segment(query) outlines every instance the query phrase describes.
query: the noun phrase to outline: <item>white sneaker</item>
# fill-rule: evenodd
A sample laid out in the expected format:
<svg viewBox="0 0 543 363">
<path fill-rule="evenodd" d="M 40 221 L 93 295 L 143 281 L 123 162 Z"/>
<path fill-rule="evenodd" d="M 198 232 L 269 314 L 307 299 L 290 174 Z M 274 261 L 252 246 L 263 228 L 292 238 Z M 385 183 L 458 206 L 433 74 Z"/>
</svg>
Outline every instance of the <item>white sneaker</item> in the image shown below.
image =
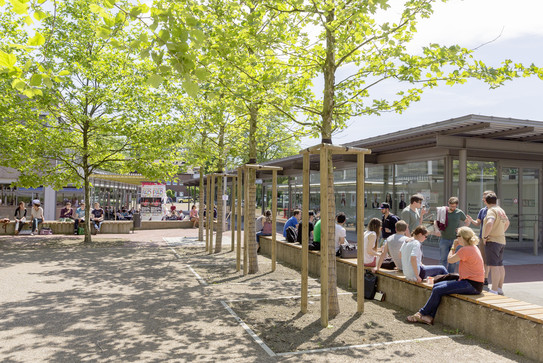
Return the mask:
<svg viewBox="0 0 543 363">
<path fill-rule="evenodd" d="M 495 291 L 490 289 L 487 291 L 493 294 L 498 294 L 498 291 Z"/>
<path fill-rule="evenodd" d="M 29 234 L 32 236 L 35 234 L 32 232 Z"/>
<path fill-rule="evenodd" d="M 503 290 L 500 288 L 498 288 L 497 291 L 498 294 L 503 296 L 504 294 Z"/>
</svg>

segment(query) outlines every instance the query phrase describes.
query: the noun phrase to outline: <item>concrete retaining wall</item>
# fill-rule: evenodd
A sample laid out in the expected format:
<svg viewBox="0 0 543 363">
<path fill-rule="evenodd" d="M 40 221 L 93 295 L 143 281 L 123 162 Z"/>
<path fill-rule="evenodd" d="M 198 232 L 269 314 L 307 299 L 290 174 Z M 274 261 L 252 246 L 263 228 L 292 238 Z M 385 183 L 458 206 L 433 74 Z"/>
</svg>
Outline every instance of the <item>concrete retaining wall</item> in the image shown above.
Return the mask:
<svg viewBox="0 0 543 363">
<path fill-rule="evenodd" d="M 130 233 L 133 224 L 132 221 L 104 221 L 101 226 L 101 234 L 126 234 Z M 74 222 L 45 221 L 38 228 L 47 227 L 51 228 L 54 234 L 74 234 Z M 12 221 L 5 225 L 5 230 L 3 223 L 0 229 L 0 234 L 6 235 L 14 235 L 15 223 L 16 222 Z M 32 224 L 26 223 L 24 229 L 30 229 Z"/>
<path fill-rule="evenodd" d="M 514 352 L 519 352 L 532 359 L 543 362 L 543 319 L 538 319 L 513 313 L 503 312 L 504 308 L 493 305 L 484 299 L 483 295 L 452 295 L 443 297 L 435 321 L 488 341 Z M 396 272 L 379 271 L 378 289 L 386 293 L 386 301 L 416 313 L 425 304 L 431 293 L 431 287 L 426 285 L 408 281 L 402 276 Z M 338 286 L 356 289 L 356 260 L 348 260 L 336 258 Z M 276 248 L 277 254 L 277 260 L 291 265 L 299 270 L 301 269 L 301 245 L 283 242 L 278 240 Z M 320 276 L 320 253 L 316 251 L 309 251 L 308 266 L 309 273 L 316 277 Z M 271 237 L 260 236 L 261 254 L 271 256 Z"/>
</svg>

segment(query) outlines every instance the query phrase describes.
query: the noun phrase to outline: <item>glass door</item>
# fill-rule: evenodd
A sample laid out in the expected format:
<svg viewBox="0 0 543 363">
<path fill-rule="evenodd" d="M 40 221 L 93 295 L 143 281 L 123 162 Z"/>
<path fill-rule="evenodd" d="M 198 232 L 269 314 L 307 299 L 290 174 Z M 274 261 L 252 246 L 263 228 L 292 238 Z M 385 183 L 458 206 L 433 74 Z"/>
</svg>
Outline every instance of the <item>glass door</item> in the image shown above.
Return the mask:
<svg viewBox="0 0 543 363">
<path fill-rule="evenodd" d="M 534 237 L 539 237 L 539 212 L 540 168 L 536 167 L 502 167 L 500 182 L 501 186 L 499 198 L 499 204 L 504 209 L 510 220 L 510 226 L 506 234 L 508 242 L 514 242 L 517 247 L 528 247 L 533 245 Z"/>
</svg>

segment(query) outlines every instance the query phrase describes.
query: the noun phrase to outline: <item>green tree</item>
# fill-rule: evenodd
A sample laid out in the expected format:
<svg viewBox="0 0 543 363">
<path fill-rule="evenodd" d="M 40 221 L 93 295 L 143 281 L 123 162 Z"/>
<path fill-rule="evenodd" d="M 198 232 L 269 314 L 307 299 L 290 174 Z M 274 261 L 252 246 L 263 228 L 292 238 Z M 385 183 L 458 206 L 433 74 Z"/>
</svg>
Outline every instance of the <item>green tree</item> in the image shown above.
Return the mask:
<svg viewBox="0 0 543 363">
<path fill-rule="evenodd" d="M 110 37 L 100 32 L 100 17 L 93 13 L 85 0 L 58 3 L 57 17 L 44 19 L 44 32 L 50 40 L 47 45 L 36 50 L 35 58 L 43 59 L 43 69 L 54 74 L 64 75 L 65 79 L 60 80 L 55 77 L 33 76 L 27 86 L 41 90 L 41 94 L 37 94 L 31 99 L 15 98 L 13 109 L 26 117 L 8 119 L 5 124 L 17 134 L 6 147 L 7 153 L 5 163 L 18 169 L 21 173 L 20 184 L 28 186 L 44 184 L 59 187 L 72 183 L 85 187 L 85 200 L 90 201 L 90 175 L 102 169 L 119 173 L 136 171 L 155 179 L 170 179 L 175 173 L 177 168 L 172 161 L 178 158 L 178 143 L 182 142 L 179 135 L 172 134 L 173 127 L 169 122 L 169 105 L 164 95 L 148 86 L 149 75 L 153 73 L 155 65 L 148 62 L 139 62 L 134 53 L 129 52 L 129 47 L 112 46 Z M 109 35 L 133 41 L 133 34 L 125 29 L 123 23 L 118 23 Z M 86 243 L 91 241 L 90 224 L 87 218 Z M 20 163 L 21 155 L 25 156 L 25 163 Z M 89 215 L 90 203 L 85 204 Z"/>
<path fill-rule="evenodd" d="M 401 112 L 414 102 L 419 100 L 424 89 L 431 88 L 443 83 L 450 85 L 464 83 L 469 77 L 485 81 L 492 87 L 496 87 L 513 78 L 537 74 L 542 77 L 541 70 L 535 66 L 525 67 L 507 60 L 498 68 L 492 68 L 475 59 L 471 51 L 457 45 L 447 46 L 432 44 L 413 54 L 406 49 L 415 34 L 418 21 L 431 16 L 433 0 L 406 0 L 398 11 L 392 11 L 388 0 L 369 1 L 363 0 L 330 0 L 322 2 L 306 2 L 295 0 L 288 0 L 277 6 L 268 4 L 271 10 L 290 14 L 294 19 L 305 18 L 304 28 L 313 36 L 298 41 L 292 52 L 291 64 L 297 63 L 300 70 L 310 73 L 311 77 L 322 77 L 324 86 L 322 94 L 315 94 L 311 102 L 298 105 L 312 123 L 311 128 L 313 134 L 321 136 L 323 143 L 332 143 L 333 131 L 345 128 L 345 122 L 354 116 L 375 115 L 388 111 Z M 336 272 L 334 243 L 329 245 L 329 315 L 333 317 L 339 313 L 336 284 Z M 334 225 L 335 205 L 333 197 L 329 206 L 329 228 L 327 232 L 330 241 L 334 240 Z M 334 195 L 332 158 L 330 153 L 327 158 L 329 167 L 328 174 L 329 195 Z M 394 85 L 398 91 L 391 95 L 383 92 L 382 85 Z"/>
</svg>

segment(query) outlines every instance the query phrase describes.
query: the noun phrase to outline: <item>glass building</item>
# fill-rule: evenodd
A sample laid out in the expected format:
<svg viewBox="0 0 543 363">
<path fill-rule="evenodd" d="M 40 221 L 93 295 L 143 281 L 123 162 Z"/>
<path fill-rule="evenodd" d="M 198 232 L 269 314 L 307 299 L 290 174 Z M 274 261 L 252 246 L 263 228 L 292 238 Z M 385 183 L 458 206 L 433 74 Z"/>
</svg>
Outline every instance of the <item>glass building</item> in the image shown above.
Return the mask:
<svg viewBox="0 0 543 363">
<path fill-rule="evenodd" d="M 371 154 L 365 156 L 364 196 L 356 195 L 356 159 L 349 155 L 334 155 L 335 210 L 346 212 L 349 225 L 356 225 L 356 203 L 365 203 L 365 224 L 373 217 L 381 218 L 380 202 L 389 202 L 393 214 L 399 214 L 402 208 L 408 205 L 410 196 L 416 193 L 422 193 L 429 212 L 425 217 L 425 222 L 431 225 L 436 213 L 436 207 L 446 205 L 449 197 L 456 196 L 460 199 L 459 208 L 476 219 L 478 211 L 483 207 L 482 194 L 486 189 L 498 192 L 499 204 L 509 216 L 511 225 L 507 232 L 508 244 L 520 247 L 533 247 L 536 254 L 541 242 L 541 203 L 543 155 L 543 122 L 474 115 L 469 115 L 452 119 L 349 143 L 343 146 L 371 149 Z M 291 210 L 302 206 L 302 155 L 270 161 L 264 165 L 283 166 L 279 189 L 279 206 L 288 217 Z M 311 168 L 310 208 L 318 211 L 320 196 L 319 185 L 318 156 L 312 155 L 310 164 Z M 264 172 L 258 176 L 265 180 L 264 190 L 270 190 L 269 176 Z"/>
</svg>

